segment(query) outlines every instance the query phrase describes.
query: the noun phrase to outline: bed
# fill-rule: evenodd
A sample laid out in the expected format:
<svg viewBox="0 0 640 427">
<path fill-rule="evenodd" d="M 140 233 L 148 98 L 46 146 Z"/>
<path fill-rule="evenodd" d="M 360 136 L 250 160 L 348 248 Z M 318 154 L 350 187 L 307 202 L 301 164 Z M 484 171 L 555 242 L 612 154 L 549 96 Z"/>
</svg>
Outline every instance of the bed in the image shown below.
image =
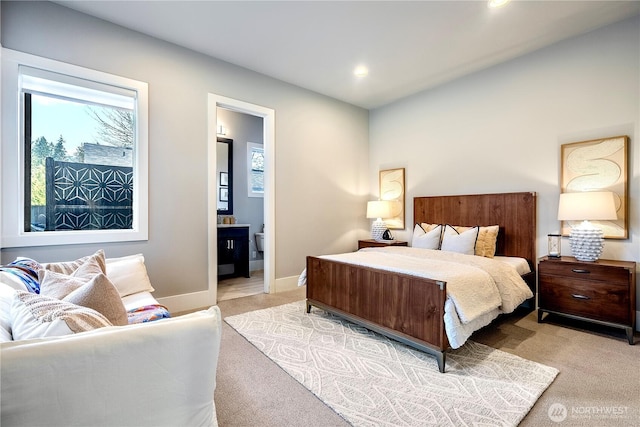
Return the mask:
<svg viewBox="0 0 640 427">
<path fill-rule="evenodd" d="M 403 271 L 394 271 L 387 268 L 375 267 L 323 257 L 307 256 L 306 275 L 307 313 L 314 306 L 435 356 L 440 372 L 445 372 L 445 361 L 446 351 L 450 346 L 445 326 L 445 313 L 448 302 L 447 293 L 447 281 L 437 277 L 426 277 Z M 529 272 L 521 276 L 533 295 L 521 305 L 532 310 L 535 306 L 536 260 L 536 194 L 532 192 L 420 197 L 414 198 L 414 225 L 419 223 L 491 226 L 499 225 L 495 256 L 522 258 L 527 263 Z"/>
</svg>

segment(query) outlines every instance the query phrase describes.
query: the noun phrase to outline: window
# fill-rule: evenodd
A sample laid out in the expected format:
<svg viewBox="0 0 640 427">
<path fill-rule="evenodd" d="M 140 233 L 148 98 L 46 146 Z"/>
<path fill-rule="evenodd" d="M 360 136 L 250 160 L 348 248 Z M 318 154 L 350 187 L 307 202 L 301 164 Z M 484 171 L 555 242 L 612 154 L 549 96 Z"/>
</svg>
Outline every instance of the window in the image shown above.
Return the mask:
<svg viewBox="0 0 640 427">
<path fill-rule="evenodd" d="M 262 144 L 248 142 L 247 147 L 248 159 L 247 157 L 248 173 L 248 197 L 264 197 L 264 150 Z"/>
<path fill-rule="evenodd" d="M 147 84 L 136 81 L 12 51 L 3 50 L 3 70 L 16 85 L 18 99 L 9 100 L 10 110 L 16 112 L 18 129 L 10 129 L 3 145 L 3 182 L 17 182 L 21 184 L 3 192 L 3 246 L 17 246 L 143 240 L 147 237 Z"/>
</svg>

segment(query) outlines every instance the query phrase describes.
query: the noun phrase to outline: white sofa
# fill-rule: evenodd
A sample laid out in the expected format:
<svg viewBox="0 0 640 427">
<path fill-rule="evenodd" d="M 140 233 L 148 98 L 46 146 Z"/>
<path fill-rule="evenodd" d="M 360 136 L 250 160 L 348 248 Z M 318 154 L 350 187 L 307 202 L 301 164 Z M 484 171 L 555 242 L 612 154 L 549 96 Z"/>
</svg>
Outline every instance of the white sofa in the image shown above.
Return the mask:
<svg viewBox="0 0 640 427">
<path fill-rule="evenodd" d="M 32 297 L 7 284 L 11 279 L 0 274 L 0 321 L 5 338 L 0 347 L 0 423 L 3 427 L 14 426 L 217 426 L 214 402 L 214 393 L 221 334 L 221 314 L 217 307 L 181 316 L 125 326 L 106 326 L 86 331 L 55 336 L 67 327 L 63 320 L 39 319 L 40 328 L 26 328 L 18 295 Z M 147 295 L 130 294 L 123 298 L 148 304 L 151 293 Z M 29 338 L 17 340 L 7 339 L 15 331 L 17 335 L 26 333 Z M 42 332 L 43 322 L 45 333 L 43 338 L 32 337 L 35 330 Z"/>
</svg>

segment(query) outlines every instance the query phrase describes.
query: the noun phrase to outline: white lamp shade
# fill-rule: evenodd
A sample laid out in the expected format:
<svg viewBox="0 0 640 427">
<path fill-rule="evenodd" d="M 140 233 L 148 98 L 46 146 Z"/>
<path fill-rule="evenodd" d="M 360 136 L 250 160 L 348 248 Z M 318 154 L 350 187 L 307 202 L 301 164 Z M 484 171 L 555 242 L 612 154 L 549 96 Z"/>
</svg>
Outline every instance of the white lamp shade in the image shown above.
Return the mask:
<svg viewBox="0 0 640 427">
<path fill-rule="evenodd" d="M 367 204 L 367 209 L 366 218 L 388 218 L 392 217 L 393 201 L 384 201 L 380 200 L 378 201 L 369 201 Z"/>
<path fill-rule="evenodd" d="M 567 221 L 598 220 L 613 220 L 617 219 L 617 215 L 614 194 L 611 192 L 572 192 L 560 194 L 558 214 L 558 220 Z"/>
</svg>

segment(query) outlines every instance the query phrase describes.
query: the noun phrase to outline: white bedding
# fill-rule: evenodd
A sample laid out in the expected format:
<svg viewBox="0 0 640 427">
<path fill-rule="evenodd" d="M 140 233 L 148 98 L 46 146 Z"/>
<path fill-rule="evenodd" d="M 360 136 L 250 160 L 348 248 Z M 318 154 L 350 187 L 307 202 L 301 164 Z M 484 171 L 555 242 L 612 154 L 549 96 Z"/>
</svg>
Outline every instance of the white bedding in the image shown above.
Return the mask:
<svg viewBox="0 0 640 427">
<path fill-rule="evenodd" d="M 534 296 L 520 275 L 529 271 L 527 260 L 514 261 L 508 257 L 493 259 L 444 251 L 406 247 L 364 248 L 357 252 L 322 256 L 322 258 L 422 277 L 447 281 L 447 299 L 445 305 L 445 329 L 451 348 L 458 348 L 469 338 L 474 331 L 488 324 L 501 313 L 510 313 L 525 300 Z M 299 285 L 306 283 L 306 271 L 299 278 Z"/>
</svg>

